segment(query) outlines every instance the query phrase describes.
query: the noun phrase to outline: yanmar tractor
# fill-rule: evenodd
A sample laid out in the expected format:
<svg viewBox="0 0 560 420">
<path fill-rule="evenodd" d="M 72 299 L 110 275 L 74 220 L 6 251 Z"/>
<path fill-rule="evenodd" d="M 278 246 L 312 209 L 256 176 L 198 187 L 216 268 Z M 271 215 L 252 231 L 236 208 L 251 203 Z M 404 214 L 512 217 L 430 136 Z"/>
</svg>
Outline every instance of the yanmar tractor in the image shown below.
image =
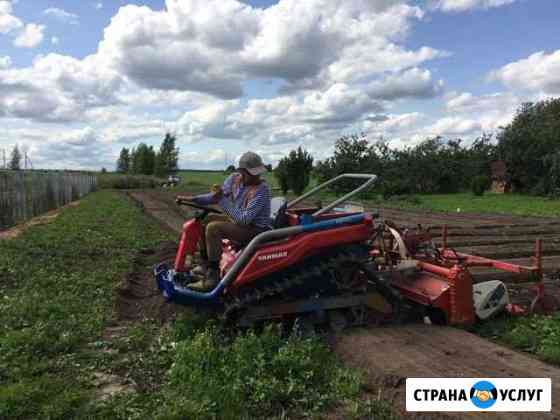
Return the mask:
<svg viewBox="0 0 560 420">
<path fill-rule="evenodd" d="M 260 234 L 248 243 L 223 242 L 223 251 L 220 264 L 221 280 L 213 290 L 205 293 L 188 289 L 188 283 L 195 281 L 186 262 L 194 257 L 201 237 L 204 218 L 210 213 L 221 213 L 217 209 L 181 200 L 177 203 L 199 209 L 194 218 L 184 224 L 179 246 L 173 267 L 163 262 L 153 269 L 159 288 L 167 300 L 185 305 L 211 308 L 228 320 L 244 327 L 266 320 L 306 320 L 314 324 L 325 323 L 338 330 L 351 325 L 415 318 L 428 322 L 461 325 L 471 325 L 477 317 L 487 317 L 507 304 L 507 290 L 502 282 L 488 282 L 474 290 L 468 264 L 475 265 L 477 257 L 460 255 L 447 249 L 437 249 L 427 231 L 402 231 L 390 223 L 380 221 L 377 214 L 364 212 L 362 208 L 342 205 L 376 181 L 376 175 L 358 174 L 343 174 L 318 186 L 291 202 L 278 198 L 273 199 L 273 229 Z M 300 204 L 332 184 L 343 180 L 363 180 L 362 185 L 326 206 L 305 207 Z M 517 271 L 526 270 L 536 273 L 537 267 L 515 267 Z"/>
</svg>

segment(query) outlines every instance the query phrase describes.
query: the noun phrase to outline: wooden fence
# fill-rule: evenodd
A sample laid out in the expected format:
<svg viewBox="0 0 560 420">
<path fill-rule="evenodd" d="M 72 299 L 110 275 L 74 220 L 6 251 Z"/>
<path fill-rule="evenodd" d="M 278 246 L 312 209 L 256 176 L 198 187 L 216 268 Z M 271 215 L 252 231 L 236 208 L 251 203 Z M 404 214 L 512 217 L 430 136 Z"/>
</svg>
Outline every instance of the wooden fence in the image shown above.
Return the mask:
<svg viewBox="0 0 560 420">
<path fill-rule="evenodd" d="M 90 192 L 96 190 L 97 180 L 95 175 L 84 173 L 58 172 L 0 171 L 0 230 L 4 229 L 27 220 L 51 210 L 58 208 L 72 201 L 79 199 Z"/>
</svg>

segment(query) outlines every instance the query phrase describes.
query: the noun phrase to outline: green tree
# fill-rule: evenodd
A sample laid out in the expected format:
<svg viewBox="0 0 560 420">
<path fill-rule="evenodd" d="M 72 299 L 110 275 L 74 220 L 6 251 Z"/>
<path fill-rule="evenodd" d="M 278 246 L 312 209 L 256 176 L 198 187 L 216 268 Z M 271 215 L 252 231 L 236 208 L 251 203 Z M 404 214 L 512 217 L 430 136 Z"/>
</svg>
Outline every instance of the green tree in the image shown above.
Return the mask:
<svg viewBox="0 0 560 420">
<path fill-rule="evenodd" d="M 176 137 L 170 133 L 166 133 L 165 137 L 155 158 L 155 173 L 159 176 L 165 176 L 171 173 L 178 171 L 178 164 L 179 148 L 176 147 Z"/>
<path fill-rule="evenodd" d="M 127 148 L 123 148 L 120 153 L 119 160 L 118 158 L 117 165 L 117 172 L 122 173 L 128 173 L 131 169 L 131 158 L 129 150 Z"/>
<path fill-rule="evenodd" d="M 305 189 L 309 184 L 313 167 L 313 157 L 306 151 L 300 147 L 296 150 L 292 150 L 287 157 L 286 166 L 289 187 L 294 193 L 298 195 L 302 194 Z"/>
<path fill-rule="evenodd" d="M 279 186 L 285 196 L 289 189 L 289 181 L 287 169 L 287 158 L 285 157 L 280 160 L 277 166 L 274 170 L 273 173 L 278 182 Z"/>
<path fill-rule="evenodd" d="M 342 137 L 335 142 L 334 155 L 324 161 L 317 163 L 314 172 L 321 183 L 344 173 L 371 173 L 378 174 L 379 163 L 373 147 L 364 135 L 351 135 Z M 347 192 L 361 182 L 353 180 L 348 180 L 335 183 L 332 188 L 336 193 Z"/>
<path fill-rule="evenodd" d="M 8 166 L 9 169 L 14 170 L 20 170 L 21 168 L 21 161 L 22 157 L 21 153 L 17 144 L 16 144 L 12 150 L 10 160 Z"/>
<path fill-rule="evenodd" d="M 136 174 L 151 175 L 154 173 L 155 161 L 155 152 L 152 146 L 148 147 L 145 143 L 140 143 L 132 152 L 131 157 L 132 169 L 132 173 Z"/>
<path fill-rule="evenodd" d="M 498 150 L 499 156 L 506 164 L 508 181 L 510 181 L 515 190 L 529 191 L 535 187 L 540 185 L 541 192 L 548 193 L 551 187 L 547 181 L 549 168 L 547 167 L 546 156 L 560 150 L 560 98 L 543 100 L 535 103 L 524 103 L 518 110 L 512 122 L 502 129 L 498 136 Z"/>
</svg>

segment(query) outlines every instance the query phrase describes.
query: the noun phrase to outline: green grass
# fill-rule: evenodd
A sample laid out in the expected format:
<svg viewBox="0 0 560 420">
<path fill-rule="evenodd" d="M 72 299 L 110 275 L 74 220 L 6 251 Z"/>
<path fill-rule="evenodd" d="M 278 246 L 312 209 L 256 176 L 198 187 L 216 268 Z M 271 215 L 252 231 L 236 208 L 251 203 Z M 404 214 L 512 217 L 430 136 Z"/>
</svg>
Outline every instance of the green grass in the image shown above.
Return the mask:
<svg viewBox="0 0 560 420">
<path fill-rule="evenodd" d="M 531 353 L 545 361 L 556 365 L 560 365 L 560 312 L 550 316 L 537 315 L 528 317 L 508 317 L 504 316 L 481 324 L 476 327 L 476 332 L 486 338 L 492 339 L 507 345 L 515 349 Z"/>
<path fill-rule="evenodd" d="M 102 191 L 85 196 L 78 207 L 65 209 L 53 223 L 31 228 L 18 238 L 0 242 L 0 412 L 0 418 L 21 419 L 107 419 L 308 418 L 319 418 L 334 408 L 348 418 L 372 417 L 392 420 L 395 416 L 388 402 L 378 399 L 363 401 L 364 383 L 360 372 L 343 367 L 322 339 L 285 337 L 272 327 L 259 334 L 252 332 L 238 334 L 223 330 L 212 322 L 189 315 L 174 323 L 162 326 L 155 319 L 124 325 L 125 329 L 111 338 L 103 334 L 107 327 L 118 325 L 113 313 L 113 292 L 116 285 L 132 268 L 134 258 L 140 249 L 153 247 L 158 240 L 169 239 L 155 223 L 118 193 Z M 96 374 L 112 374 L 136 384 L 134 392 L 118 394 L 103 401 L 97 397 Z"/>
<path fill-rule="evenodd" d="M 552 200 L 547 198 L 516 194 L 502 194 L 488 193 L 479 197 L 475 196 L 471 193 L 458 193 L 454 194 L 417 195 L 385 200 L 379 198 L 370 202 L 373 205 L 386 207 L 405 208 L 412 208 L 430 210 L 444 212 L 457 212 L 458 208 L 462 212 L 487 213 L 499 213 L 524 216 L 560 216 L 560 200 Z"/>
<path fill-rule="evenodd" d="M 132 258 L 138 249 L 149 246 L 164 237 L 158 227 L 116 193 L 98 192 L 85 197 L 78 207 L 65 210 L 53 223 L 32 228 L 16 239 L 0 242 L 0 371 L 0 418 L 67 418 L 80 415 L 85 403 L 92 397 L 90 375 L 94 369 L 102 368 L 107 361 L 104 352 L 93 352 L 89 344 L 100 340 L 103 329 L 112 317 L 113 289 L 115 282 L 130 270 Z"/>
</svg>

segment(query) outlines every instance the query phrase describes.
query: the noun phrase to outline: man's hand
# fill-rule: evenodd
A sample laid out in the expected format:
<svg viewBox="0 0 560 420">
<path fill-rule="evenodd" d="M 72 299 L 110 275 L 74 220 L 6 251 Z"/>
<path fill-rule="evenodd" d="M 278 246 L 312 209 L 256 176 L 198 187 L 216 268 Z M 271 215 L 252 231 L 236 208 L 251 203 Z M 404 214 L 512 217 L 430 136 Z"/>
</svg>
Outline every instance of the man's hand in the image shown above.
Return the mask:
<svg viewBox="0 0 560 420">
<path fill-rule="evenodd" d="M 181 201 L 193 201 L 193 196 L 177 195 L 175 199 L 175 202 L 178 204 L 180 204 Z"/>
<path fill-rule="evenodd" d="M 215 198 L 216 202 L 220 200 L 223 196 L 224 195 L 223 190 L 221 186 L 217 184 L 214 184 L 211 189 L 211 191 L 214 195 L 214 200 Z"/>
</svg>

